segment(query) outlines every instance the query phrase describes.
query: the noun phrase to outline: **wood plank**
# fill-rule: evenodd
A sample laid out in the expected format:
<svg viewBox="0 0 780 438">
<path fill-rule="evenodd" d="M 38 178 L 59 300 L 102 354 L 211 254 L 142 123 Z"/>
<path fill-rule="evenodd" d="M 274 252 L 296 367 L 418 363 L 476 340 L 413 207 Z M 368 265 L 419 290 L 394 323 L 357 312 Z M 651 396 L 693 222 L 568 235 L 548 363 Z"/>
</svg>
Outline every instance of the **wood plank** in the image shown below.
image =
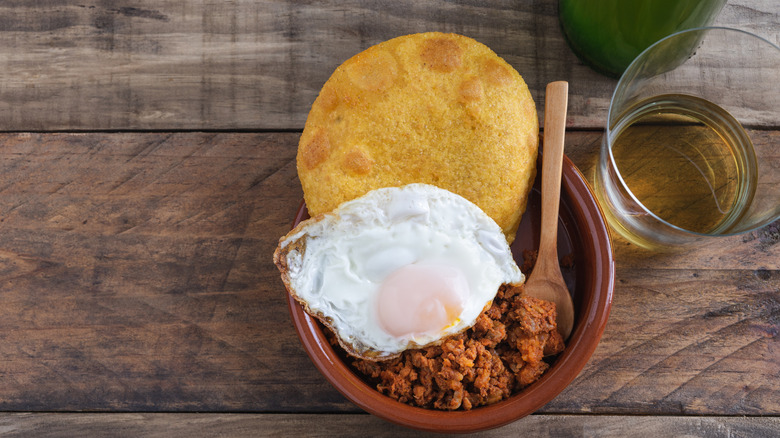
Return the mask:
<svg viewBox="0 0 780 438">
<path fill-rule="evenodd" d="M 297 409 L 314 391 L 323 394 L 315 398 L 324 408 L 351 409 L 313 370 L 290 323 L 278 277 L 272 270 L 271 254 L 282 231 L 289 226 L 300 199 L 288 142 L 278 141 L 278 135 L 156 134 L 135 136 L 35 135 L 4 136 L 1 158 L 0 228 L 2 313 L 7 316 L 0 320 L 0 409 L 71 409 L 228 410 Z M 291 381 L 301 382 L 288 397 L 282 397 Z M 287 193 L 287 198 L 275 198 L 278 192 Z"/>
<path fill-rule="evenodd" d="M 602 127 L 615 81 L 589 70 L 572 54 L 559 32 L 555 0 L 514 2 L 492 1 L 465 3 L 434 1 L 360 2 L 356 1 L 290 2 L 243 0 L 216 3 L 203 0 L 137 0 L 124 4 L 92 0 L 70 2 L 47 0 L 33 2 L 13 1 L 0 4 L 0 114 L 0 130 L 151 130 L 302 129 L 309 108 L 325 80 L 341 62 L 371 45 L 399 35 L 432 30 L 461 33 L 485 43 L 514 66 L 524 76 L 542 113 L 543 91 L 547 82 L 564 79 L 570 82 L 569 124 L 573 127 Z M 716 24 L 747 29 L 778 43 L 778 3 L 773 0 L 730 0 L 720 15 Z"/>
<path fill-rule="evenodd" d="M 95 437 L 128 437 L 143 436 L 151 438 L 176 436 L 201 437 L 228 436 L 237 438 L 262 436 L 375 437 L 396 437 L 443 436 L 439 434 L 423 433 L 390 423 L 370 415 L 352 414 L 333 415 L 301 414 L 105 414 L 8 413 L 0 415 L 0 433 L 9 438 L 32 436 L 43 438 L 77 435 Z M 775 437 L 780 429 L 780 417 L 722 417 L 658 416 L 532 415 L 505 426 L 469 435 L 484 438 L 514 436 L 597 436 L 606 438 L 676 436 L 717 438 L 738 436 L 763 437 Z"/>
<path fill-rule="evenodd" d="M 127 133 L 31 134 L 0 134 L 0 324 L 0 411 L 140 411 L 359 412 L 322 378 L 306 356 L 289 320 L 284 289 L 270 257 L 279 237 L 287 232 L 302 195 L 293 164 L 298 133 Z M 612 315 L 599 348 L 579 378 L 541 411 L 549 413 L 624 413 L 736 415 L 780 415 L 780 347 L 777 316 L 780 309 L 779 245 L 756 237 L 724 240 L 718 257 L 709 257 L 706 251 L 688 253 L 686 262 L 643 256 L 628 244 L 617 248 L 618 278 Z M 567 134 L 567 149 L 578 164 L 591 162 L 600 132 Z"/>
<path fill-rule="evenodd" d="M 631 268 L 618 269 L 611 316 L 600 344 L 590 361 L 572 385 L 544 408 L 543 412 L 578 412 L 641 414 L 673 414 L 690 415 L 720 413 L 732 415 L 780 414 L 780 385 L 773 383 L 780 378 L 780 349 L 778 315 L 780 311 L 780 271 L 771 271 L 761 278 L 748 271 L 720 270 L 712 269 L 700 271 Z"/>
</svg>

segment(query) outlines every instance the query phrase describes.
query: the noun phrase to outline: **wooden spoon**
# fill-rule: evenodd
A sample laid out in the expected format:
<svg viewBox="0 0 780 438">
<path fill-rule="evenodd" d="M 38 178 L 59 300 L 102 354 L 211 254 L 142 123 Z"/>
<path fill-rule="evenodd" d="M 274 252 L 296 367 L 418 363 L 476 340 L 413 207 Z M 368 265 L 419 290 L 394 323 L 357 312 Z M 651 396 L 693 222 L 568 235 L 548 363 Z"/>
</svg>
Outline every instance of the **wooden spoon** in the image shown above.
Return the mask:
<svg viewBox="0 0 780 438">
<path fill-rule="evenodd" d="M 558 217 L 564 145 L 564 140 L 568 95 L 568 83 L 563 81 L 549 83 L 546 88 L 542 166 L 541 172 L 542 182 L 541 197 L 542 201 L 540 245 L 535 266 L 525 285 L 525 291 L 527 295 L 554 302 L 557 309 L 557 329 L 564 339 L 568 339 L 573 327 L 573 303 L 567 287 L 561 274 L 557 252 Z"/>
</svg>

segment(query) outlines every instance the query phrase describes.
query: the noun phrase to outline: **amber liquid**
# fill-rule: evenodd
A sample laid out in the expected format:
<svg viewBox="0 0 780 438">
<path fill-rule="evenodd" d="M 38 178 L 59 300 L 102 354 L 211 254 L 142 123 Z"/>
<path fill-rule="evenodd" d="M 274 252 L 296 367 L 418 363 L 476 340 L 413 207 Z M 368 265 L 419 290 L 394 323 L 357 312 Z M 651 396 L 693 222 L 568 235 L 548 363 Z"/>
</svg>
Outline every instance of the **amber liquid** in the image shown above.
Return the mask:
<svg viewBox="0 0 780 438">
<path fill-rule="evenodd" d="M 614 162 L 625 184 L 633 196 L 648 210 L 666 222 L 689 231 L 705 234 L 727 234 L 730 228 L 737 223 L 750 204 L 756 185 L 756 161 L 752 143 L 739 122 L 723 109 L 705 100 L 685 95 L 664 95 L 636 104 L 621 120 L 620 125 L 612 128 L 617 134 L 611 146 Z"/>
</svg>

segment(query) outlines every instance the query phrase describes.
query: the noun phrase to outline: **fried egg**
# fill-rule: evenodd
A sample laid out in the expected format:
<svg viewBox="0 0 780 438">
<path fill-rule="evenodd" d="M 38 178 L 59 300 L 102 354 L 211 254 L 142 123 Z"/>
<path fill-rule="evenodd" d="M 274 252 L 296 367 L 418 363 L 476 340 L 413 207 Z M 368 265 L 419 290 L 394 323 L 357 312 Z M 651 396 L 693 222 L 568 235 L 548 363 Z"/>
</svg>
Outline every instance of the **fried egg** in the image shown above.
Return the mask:
<svg viewBox="0 0 780 438">
<path fill-rule="evenodd" d="M 433 345 L 472 326 L 481 312 L 491 303 L 500 285 L 523 283 L 524 277 L 514 260 L 500 226 L 476 205 L 452 192 L 428 184 L 411 184 L 406 186 L 376 189 L 359 198 L 340 204 L 334 211 L 302 222 L 281 240 L 273 257 L 288 291 L 307 311 L 333 330 L 342 346 L 351 354 L 360 358 L 376 360 L 395 357 L 405 350 Z"/>
</svg>

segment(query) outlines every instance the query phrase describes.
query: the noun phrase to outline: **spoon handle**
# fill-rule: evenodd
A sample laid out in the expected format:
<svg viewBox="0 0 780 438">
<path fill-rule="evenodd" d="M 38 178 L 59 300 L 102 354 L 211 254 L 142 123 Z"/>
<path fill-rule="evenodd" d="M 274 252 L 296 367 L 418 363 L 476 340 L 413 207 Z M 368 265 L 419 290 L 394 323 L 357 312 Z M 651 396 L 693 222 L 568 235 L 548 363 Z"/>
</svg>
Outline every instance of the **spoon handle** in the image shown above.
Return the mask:
<svg viewBox="0 0 780 438">
<path fill-rule="evenodd" d="M 542 199 L 541 231 L 540 238 L 539 259 L 547 259 L 544 255 L 550 251 L 557 252 L 557 236 L 561 181 L 568 96 L 568 83 L 564 81 L 550 82 L 546 88 L 544 123 L 542 172 Z M 550 258 L 557 261 L 557 254 Z"/>
</svg>

